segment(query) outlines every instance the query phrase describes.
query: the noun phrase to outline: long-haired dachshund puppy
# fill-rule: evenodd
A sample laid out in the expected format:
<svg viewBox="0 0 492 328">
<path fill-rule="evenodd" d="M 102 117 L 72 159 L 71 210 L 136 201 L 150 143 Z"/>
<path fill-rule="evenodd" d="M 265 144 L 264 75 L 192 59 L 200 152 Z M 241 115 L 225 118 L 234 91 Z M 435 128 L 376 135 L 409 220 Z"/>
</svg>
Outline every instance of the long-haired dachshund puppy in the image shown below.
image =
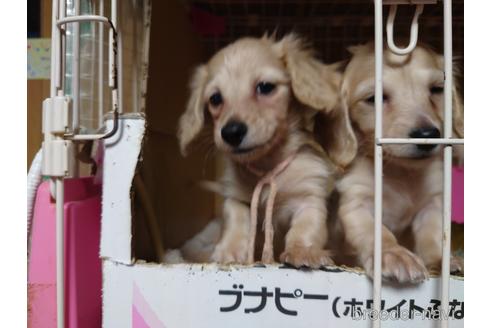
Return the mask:
<svg viewBox="0 0 492 328">
<path fill-rule="evenodd" d="M 420 282 L 428 276 L 428 269 L 439 268 L 441 263 L 442 237 L 442 190 L 443 169 L 442 146 L 430 144 L 416 145 L 384 145 L 383 150 L 383 201 L 382 266 L 383 278 L 400 282 Z M 374 94 L 374 47 L 372 43 L 351 48 L 352 57 L 345 68 L 341 88 L 342 107 L 350 117 L 359 144 L 357 156 L 344 176 L 336 186 L 340 194 L 338 216 L 349 252 L 355 252 L 358 264 L 363 266 L 370 276 L 373 272 L 374 212 L 374 168 L 373 164 L 375 99 Z M 442 136 L 443 114 L 443 87 L 444 83 L 443 57 L 424 46 L 418 46 L 411 54 L 403 56 L 396 55 L 386 49 L 384 53 L 383 100 L 383 137 L 402 138 L 438 138 Z M 453 131 L 455 137 L 463 137 L 463 105 L 458 93 L 454 92 L 453 107 Z M 451 258 L 451 271 L 463 270 L 463 264 L 459 258 Z M 405 245 L 404 240 L 410 240 Z"/>
<path fill-rule="evenodd" d="M 214 147 L 226 156 L 226 164 L 220 192 L 225 197 L 222 223 L 213 222 L 202 234 L 218 230 L 216 246 L 211 248 L 211 252 L 195 249 L 195 255 L 185 246 L 187 260 L 226 263 L 249 263 L 260 258 L 261 250 L 252 246 L 261 244 L 250 238 L 257 232 L 250 216 L 258 216 L 258 233 L 264 226 L 267 240 L 274 232 L 273 241 L 276 256 L 265 246 L 261 258 L 263 262 L 272 262 L 277 259 L 295 266 L 306 266 L 315 268 L 333 263 L 329 253 L 325 248 L 327 241 L 327 200 L 334 187 L 336 168 L 349 162 L 355 154 L 356 142 L 347 117 L 337 118 L 338 88 L 332 78 L 336 78 L 335 71 L 324 66 L 315 59 L 311 51 L 303 46 L 303 42 L 292 34 L 277 41 L 269 37 L 240 39 L 216 53 L 209 62 L 197 68 L 191 82 L 191 94 L 186 111 L 180 118 L 178 136 L 183 155 L 194 142 L 202 139 L 204 129 L 212 130 Z M 326 152 L 313 140 L 312 129 L 313 116 L 318 113 L 334 116 L 332 129 L 336 131 L 342 145 L 335 144 Z M 273 223 L 263 222 L 270 212 Z M 257 189 L 259 185 L 264 186 L 263 191 Z M 254 193 L 259 197 L 256 204 Z"/>
</svg>

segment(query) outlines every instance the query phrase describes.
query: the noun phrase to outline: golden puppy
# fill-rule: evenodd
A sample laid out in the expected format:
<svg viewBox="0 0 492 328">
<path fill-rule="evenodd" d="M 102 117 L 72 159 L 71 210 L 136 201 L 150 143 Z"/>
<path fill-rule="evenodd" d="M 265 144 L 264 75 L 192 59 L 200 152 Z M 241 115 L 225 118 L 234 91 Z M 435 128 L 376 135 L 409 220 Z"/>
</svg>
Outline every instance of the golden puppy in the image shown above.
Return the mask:
<svg viewBox="0 0 492 328">
<path fill-rule="evenodd" d="M 187 109 L 180 119 L 178 135 L 182 152 L 186 153 L 193 140 L 202 139 L 200 132 L 208 128 L 212 129 L 214 146 L 225 155 L 227 161 L 220 193 L 225 196 L 222 224 L 214 222 L 195 238 L 182 249 L 187 260 L 227 263 L 246 263 L 250 222 L 250 204 L 254 188 L 262 177 L 290 158 L 290 164 L 274 179 L 278 190 L 273 209 L 273 224 L 275 228 L 275 248 L 280 254 L 279 260 L 297 266 L 317 267 L 333 263 L 328 252 L 324 248 L 327 242 L 327 199 L 334 187 L 336 168 L 313 138 L 311 130 L 313 117 L 317 112 L 331 113 L 337 103 L 337 84 L 330 81 L 336 77 L 334 70 L 328 69 L 315 59 L 310 51 L 303 47 L 301 40 L 291 34 L 278 41 L 266 37 L 260 38 L 243 38 L 220 50 L 208 63 L 197 68 L 191 82 L 191 94 Z M 354 154 L 356 143 L 347 120 L 333 126 L 342 140 L 352 140 Z M 345 147 L 334 147 L 327 153 L 336 164 L 343 165 L 348 161 Z M 262 219 L 269 188 L 259 198 L 259 232 L 262 226 Z M 198 248 L 208 243 L 202 240 L 219 239 L 211 254 L 207 250 Z M 221 235 L 213 236 L 218 229 Z"/>
<path fill-rule="evenodd" d="M 439 268 L 441 263 L 442 193 L 443 166 L 442 147 L 437 145 L 388 145 L 383 147 L 383 220 L 382 243 L 382 270 L 384 279 L 402 282 L 420 282 L 428 276 L 427 268 Z M 352 57 L 345 69 L 341 86 L 342 107 L 349 115 L 359 143 L 358 154 L 346 173 L 336 186 L 340 194 L 338 214 L 338 222 L 343 230 L 346 244 L 356 255 L 359 265 L 363 266 L 369 275 L 373 274 L 374 206 L 374 170 L 373 161 L 374 139 L 374 47 L 372 43 L 351 48 Z M 438 138 L 442 136 L 443 110 L 443 57 L 426 47 L 418 46 L 410 55 L 398 56 L 386 49 L 384 53 L 383 100 L 383 137 L 404 138 Z M 455 91 L 453 108 L 454 136 L 463 137 L 463 109 L 461 100 Z M 413 252 L 402 245 L 404 233 L 410 231 L 413 238 L 412 245 L 407 245 Z M 462 263 L 458 259 L 452 258 L 451 271 L 464 269 Z"/>
</svg>

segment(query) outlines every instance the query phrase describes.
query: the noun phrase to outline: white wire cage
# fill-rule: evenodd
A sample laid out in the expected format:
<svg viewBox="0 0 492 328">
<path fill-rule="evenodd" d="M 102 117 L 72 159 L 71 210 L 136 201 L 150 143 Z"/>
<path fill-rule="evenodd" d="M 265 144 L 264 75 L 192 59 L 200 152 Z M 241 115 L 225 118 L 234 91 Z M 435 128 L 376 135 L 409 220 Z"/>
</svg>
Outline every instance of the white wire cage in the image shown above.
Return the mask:
<svg viewBox="0 0 492 328">
<path fill-rule="evenodd" d="M 388 144 L 418 144 L 427 141 L 411 139 L 392 139 L 382 138 L 383 128 L 383 67 L 384 61 L 383 4 L 391 4 L 390 15 L 387 22 L 387 40 L 389 49 L 396 54 L 409 53 L 416 47 L 416 34 L 418 27 L 418 15 L 426 1 L 412 1 L 417 4 L 412 25 L 412 36 L 413 42 L 405 50 L 395 49 L 392 38 L 392 20 L 396 11 L 398 1 L 375 0 L 374 4 L 375 64 L 375 117 L 374 180 L 374 248 L 373 297 L 375 313 L 381 313 L 382 269 L 382 232 L 383 208 L 383 145 Z M 441 143 L 444 147 L 444 157 L 442 207 L 442 250 L 440 302 L 440 326 L 444 328 L 449 327 L 450 322 L 448 314 L 449 308 L 449 290 L 451 247 L 451 208 L 452 186 L 453 144 L 464 144 L 464 139 L 453 139 L 452 125 L 453 87 L 454 74 L 453 67 L 453 17 L 451 0 L 443 0 L 442 8 L 443 16 L 442 22 L 443 30 L 444 76 L 444 137 L 437 139 L 431 143 Z M 372 323 L 374 328 L 381 328 L 381 319 L 379 318 Z"/>
</svg>

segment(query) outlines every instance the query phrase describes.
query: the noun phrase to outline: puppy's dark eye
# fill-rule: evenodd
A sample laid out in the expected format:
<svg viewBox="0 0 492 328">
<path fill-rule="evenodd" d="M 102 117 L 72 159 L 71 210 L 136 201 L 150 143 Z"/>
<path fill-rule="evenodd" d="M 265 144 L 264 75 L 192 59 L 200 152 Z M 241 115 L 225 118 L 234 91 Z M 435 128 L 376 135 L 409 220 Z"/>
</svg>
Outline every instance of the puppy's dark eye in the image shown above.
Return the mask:
<svg viewBox="0 0 492 328">
<path fill-rule="evenodd" d="M 257 94 L 263 95 L 267 95 L 271 93 L 276 87 L 276 85 L 272 83 L 268 82 L 261 82 L 257 84 L 256 89 Z"/>
<path fill-rule="evenodd" d="M 370 104 L 374 104 L 375 102 L 375 97 L 374 95 L 370 97 L 365 99 L 365 102 Z"/>
<path fill-rule="evenodd" d="M 430 88 L 430 91 L 432 95 L 438 94 L 442 94 L 444 90 L 444 88 L 440 86 L 434 86 Z"/>
<path fill-rule="evenodd" d="M 374 105 L 375 101 L 375 95 L 373 95 L 369 97 L 364 100 L 365 102 L 369 104 Z M 383 102 L 386 102 L 388 100 L 388 96 L 384 94 L 383 95 Z"/>
<path fill-rule="evenodd" d="M 209 100 L 210 104 L 214 107 L 216 107 L 220 106 L 223 102 L 223 100 L 220 92 L 216 92 L 210 96 Z"/>
</svg>

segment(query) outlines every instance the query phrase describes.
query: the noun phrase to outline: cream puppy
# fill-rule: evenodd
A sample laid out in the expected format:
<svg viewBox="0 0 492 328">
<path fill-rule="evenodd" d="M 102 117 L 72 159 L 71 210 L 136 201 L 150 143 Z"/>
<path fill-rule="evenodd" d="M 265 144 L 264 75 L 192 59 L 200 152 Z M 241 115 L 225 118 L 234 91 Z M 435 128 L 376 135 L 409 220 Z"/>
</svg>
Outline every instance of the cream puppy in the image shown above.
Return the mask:
<svg viewBox="0 0 492 328">
<path fill-rule="evenodd" d="M 384 279 L 402 282 L 420 282 L 428 276 L 428 268 L 439 268 L 441 263 L 442 235 L 442 187 L 443 171 L 442 146 L 430 145 L 388 145 L 383 147 L 383 220 L 382 243 L 382 269 Z M 374 212 L 374 169 L 373 162 L 374 140 L 374 47 L 372 43 L 351 48 L 352 57 L 345 68 L 341 85 L 342 107 L 350 117 L 359 145 L 358 154 L 344 176 L 337 185 L 340 195 L 338 214 L 338 222 L 343 230 L 346 246 L 355 253 L 359 265 L 363 266 L 370 276 L 373 272 Z M 398 56 L 385 49 L 384 56 L 383 137 L 402 138 L 438 138 L 442 136 L 443 109 L 443 58 L 427 47 L 419 46 L 410 55 Z M 462 102 L 455 91 L 453 107 L 454 137 L 463 137 L 463 111 Z M 463 263 L 454 257 L 451 262 L 451 271 L 463 270 Z M 404 236 L 409 232 L 413 240 L 409 245 L 403 245 Z"/>
<path fill-rule="evenodd" d="M 315 59 L 310 50 L 305 48 L 301 40 L 291 34 L 278 41 L 268 38 L 242 38 L 216 53 L 208 63 L 197 68 L 191 82 L 191 94 L 187 109 L 180 119 L 178 137 L 184 154 L 193 141 L 204 142 L 202 131 L 209 130 L 213 140 L 213 146 L 224 155 L 227 161 L 220 192 L 225 198 L 222 221 L 213 223 L 183 248 L 183 255 L 190 261 L 213 261 L 221 263 L 248 263 L 248 239 L 250 232 L 251 199 L 256 185 L 269 172 L 288 162 L 286 167 L 274 178 L 277 191 L 273 209 L 273 223 L 275 234 L 275 256 L 265 248 L 261 257 L 264 262 L 271 262 L 275 259 L 297 266 L 317 267 L 333 263 L 328 251 L 324 249 L 327 242 L 327 200 L 334 187 L 336 167 L 350 161 L 355 153 L 356 145 L 355 138 L 349 127 L 348 119 L 338 121 L 332 128 L 337 131 L 341 141 L 352 140 L 352 148 L 336 145 L 328 150 L 328 158 L 323 150 L 313 139 L 312 128 L 313 116 L 317 113 L 333 114 L 338 101 L 337 84 L 331 80 L 337 78 L 334 69 L 328 69 Z M 262 240 L 261 233 L 267 198 L 272 189 L 267 186 L 259 200 L 258 242 Z M 215 240 L 217 245 L 208 248 L 203 245 Z M 261 250 L 257 246 L 255 260 L 260 259 Z"/>
</svg>

